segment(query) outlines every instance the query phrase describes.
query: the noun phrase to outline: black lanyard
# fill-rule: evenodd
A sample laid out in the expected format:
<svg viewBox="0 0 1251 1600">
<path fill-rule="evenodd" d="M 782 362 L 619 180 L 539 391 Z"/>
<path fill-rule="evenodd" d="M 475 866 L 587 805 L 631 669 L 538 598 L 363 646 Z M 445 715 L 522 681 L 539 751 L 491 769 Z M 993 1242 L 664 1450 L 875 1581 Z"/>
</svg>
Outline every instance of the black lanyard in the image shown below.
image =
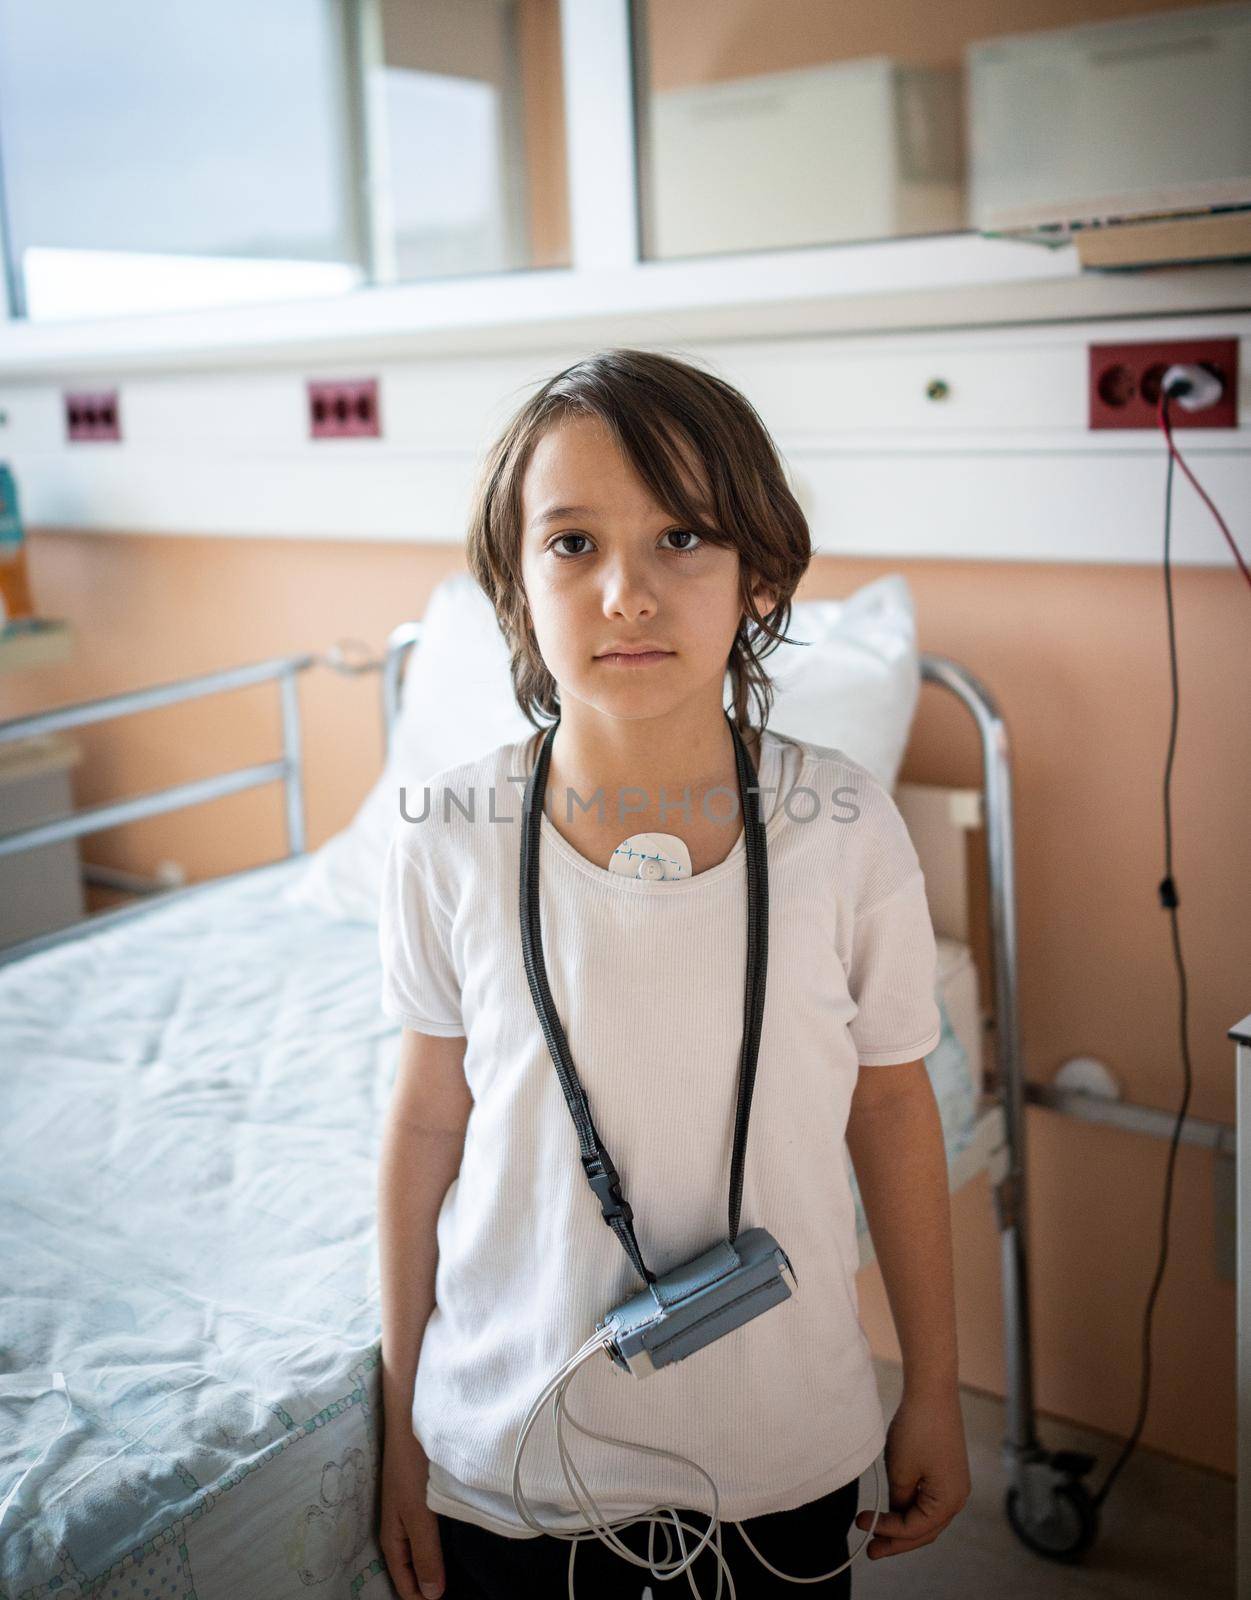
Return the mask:
<svg viewBox="0 0 1251 1600">
<path fill-rule="evenodd" d="M 550 991 L 542 951 L 539 880 L 542 805 L 548 770 L 558 718 L 547 731 L 525 789 L 521 846 L 520 907 L 522 947 L 531 994 L 579 1139 L 582 1161 L 590 1186 L 600 1200 L 604 1216 L 646 1284 L 654 1283 L 656 1277 L 645 1265 L 634 1233 L 632 1209 L 621 1193 L 619 1176 L 596 1131 Z M 732 1244 L 738 1234 L 745 1151 L 765 997 L 768 931 L 767 841 L 760 814 L 757 772 L 735 723 L 726 710 L 734 746 L 745 845 L 748 896 L 744 1014 L 734 1146 L 729 1195 L 729 1240 Z"/>
</svg>

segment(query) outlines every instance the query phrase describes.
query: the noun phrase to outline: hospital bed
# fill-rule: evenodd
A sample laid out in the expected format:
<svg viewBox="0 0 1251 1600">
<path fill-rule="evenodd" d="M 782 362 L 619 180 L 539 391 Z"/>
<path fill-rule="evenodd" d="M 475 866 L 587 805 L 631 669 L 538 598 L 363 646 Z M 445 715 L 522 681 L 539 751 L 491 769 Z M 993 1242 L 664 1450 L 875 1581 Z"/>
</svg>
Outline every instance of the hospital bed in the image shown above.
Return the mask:
<svg viewBox="0 0 1251 1600">
<path fill-rule="evenodd" d="M 0 744 L 269 681 L 282 696 L 283 755 L 275 760 L 0 834 L 0 857 L 265 783 L 285 786 L 288 855 L 264 866 L 160 894 L 0 952 L 0 1013 L 5 1155 L 0 1177 L 0 1600 L 195 1594 L 199 1600 L 321 1592 L 369 1600 L 394 1594 L 374 1535 L 381 1436 L 375 1170 L 400 1029 L 379 1011 L 376 928 L 287 901 L 286 892 L 306 866 L 297 676 L 315 667 L 379 671 L 388 743 L 420 622 L 396 628 L 380 661 L 353 664 L 340 654 L 284 657 L 0 723 Z M 1023 1074 L 1018 1033 L 1010 759 L 1006 728 L 987 689 L 953 660 L 922 654 L 921 675 L 964 705 L 979 733 L 983 780 L 976 789 L 900 784 L 895 794 L 923 866 L 939 947 L 943 1041 L 926 1060 L 939 1104 L 953 1191 L 986 1171 L 1001 1235 L 1007 1373 L 1006 1512 L 1019 1537 L 1039 1553 L 1066 1560 L 1092 1535 L 1080 1479 L 1091 1459 L 1043 1449 L 1034 1430 L 1024 1184 Z M 970 846 L 984 839 L 990 975 L 983 1006 L 971 945 Z M 874 1255 L 857 1191 L 862 1262 Z"/>
</svg>

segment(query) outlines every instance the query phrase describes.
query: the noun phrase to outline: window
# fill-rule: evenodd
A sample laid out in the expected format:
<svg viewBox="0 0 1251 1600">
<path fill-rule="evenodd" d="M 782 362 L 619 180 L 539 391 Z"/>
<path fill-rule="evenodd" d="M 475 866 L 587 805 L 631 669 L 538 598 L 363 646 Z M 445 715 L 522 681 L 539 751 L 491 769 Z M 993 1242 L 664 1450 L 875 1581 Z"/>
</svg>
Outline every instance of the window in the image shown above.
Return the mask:
<svg viewBox="0 0 1251 1600">
<path fill-rule="evenodd" d="M 340 7 L 331 0 L 270 0 L 258 7 L 241 0 L 108 0 L 3 0 L 0 4 L 0 143 L 14 311 L 34 319 L 57 319 L 334 293 L 363 281 L 345 182 L 346 116 Z"/>
<path fill-rule="evenodd" d="M 223 0 L 0 0 L 0 212 L 12 314 L 47 321 L 328 296 L 371 284 L 568 263 L 569 240 L 557 0 Z"/>
<path fill-rule="evenodd" d="M 558 0 L 383 0 L 383 62 L 370 68 L 370 96 L 381 105 L 382 189 L 389 217 L 380 253 L 386 261 L 379 278 L 403 280 L 569 264 L 569 229 L 564 147 Z"/>
</svg>

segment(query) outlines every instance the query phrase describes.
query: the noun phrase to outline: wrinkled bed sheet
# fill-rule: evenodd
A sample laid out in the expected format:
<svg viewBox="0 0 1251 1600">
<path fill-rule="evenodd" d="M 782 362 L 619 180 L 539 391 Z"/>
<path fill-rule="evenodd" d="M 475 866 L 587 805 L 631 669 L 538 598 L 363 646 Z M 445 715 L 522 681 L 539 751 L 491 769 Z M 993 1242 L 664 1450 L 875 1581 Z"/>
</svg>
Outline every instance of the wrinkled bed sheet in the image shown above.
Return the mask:
<svg viewBox="0 0 1251 1600">
<path fill-rule="evenodd" d="M 4 1600 L 91 1595 L 103 1600 L 276 1600 L 309 1594 L 371 1600 L 394 1595 L 375 1538 L 377 1464 L 381 1448 L 376 1176 L 382 1124 L 395 1068 L 400 1028 L 380 1012 L 376 928 L 289 903 L 283 893 L 306 864 L 294 859 L 205 885 L 133 918 L 0 968 L 0 1077 L 4 1109 L 0 1179 L 0 1592 Z M 943 1008 L 944 1039 L 928 1059 L 950 1152 L 964 1146 L 974 1111 L 966 1057 Z"/>
<path fill-rule="evenodd" d="M 141 916 L 0 968 L 0 1074 L 4 1108 L 0 1196 L 0 1505 L 0 1587 L 7 1600 L 44 1595 L 229 1600 L 305 1595 L 391 1595 L 373 1534 L 380 1314 L 375 1237 L 377 1149 L 398 1048 L 399 1028 L 379 1012 L 376 930 L 286 905 L 280 889 L 305 863 L 296 859 L 200 887 Z"/>
</svg>

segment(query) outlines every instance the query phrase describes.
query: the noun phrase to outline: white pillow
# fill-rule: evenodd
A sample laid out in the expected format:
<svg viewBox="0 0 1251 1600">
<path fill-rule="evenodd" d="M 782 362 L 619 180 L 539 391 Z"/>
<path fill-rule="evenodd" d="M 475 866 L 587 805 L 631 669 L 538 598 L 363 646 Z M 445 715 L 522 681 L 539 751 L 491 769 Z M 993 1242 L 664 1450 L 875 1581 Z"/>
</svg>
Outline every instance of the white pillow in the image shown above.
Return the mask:
<svg viewBox="0 0 1251 1600">
<path fill-rule="evenodd" d="M 442 582 L 428 599 L 419 643 L 409 652 L 399 708 L 384 769 L 350 824 L 313 853 L 306 869 L 286 888 L 287 903 L 306 905 L 349 920 L 376 922 L 382 866 L 390 836 L 398 817 L 399 788 L 407 788 L 413 807 L 421 807 L 421 786 L 436 773 L 535 731 L 514 701 L 507 646 L 487 597 L 469 573 L 456 573 Z"/>
<path fill-rule="evenodd" d="M 889 791 L 894 792 L 919 697 L 920 672 L 912 594 L 903 574 L 887 574 L 846 598 L 793 601 L 788 637 L 808 644 L 782 643 L 763 660 L 764 669 L 774 681 L 774 700 L 768 726 L 774 731 L 839 750 L 868 769 Z"/>
<path fill-rule="evenodd" d="M 401 785 L 420 806 L 420 787 L 434 774 L 534 732 L 514 700 L 507 647 L 488 599 L 469 573 L 456 573 L 440 584 L 429 598 L 419 644 L 410 652 L 396 725 L 385 768 L 350 824 L 311 855 L 306 869 L 286 888 L 287 903 L 310 906 L 347 920 L 376 922 L 383 859 L 397 816 Z M 920 688 L 911 594 L 903 576 L 889 574 L 845 599 L 794 602 L 789 634 L 811 645 L 781 644 L 764 662 L 777 687 L 770 728 L 846 752 L 893 790 Z"/>
</svg>

